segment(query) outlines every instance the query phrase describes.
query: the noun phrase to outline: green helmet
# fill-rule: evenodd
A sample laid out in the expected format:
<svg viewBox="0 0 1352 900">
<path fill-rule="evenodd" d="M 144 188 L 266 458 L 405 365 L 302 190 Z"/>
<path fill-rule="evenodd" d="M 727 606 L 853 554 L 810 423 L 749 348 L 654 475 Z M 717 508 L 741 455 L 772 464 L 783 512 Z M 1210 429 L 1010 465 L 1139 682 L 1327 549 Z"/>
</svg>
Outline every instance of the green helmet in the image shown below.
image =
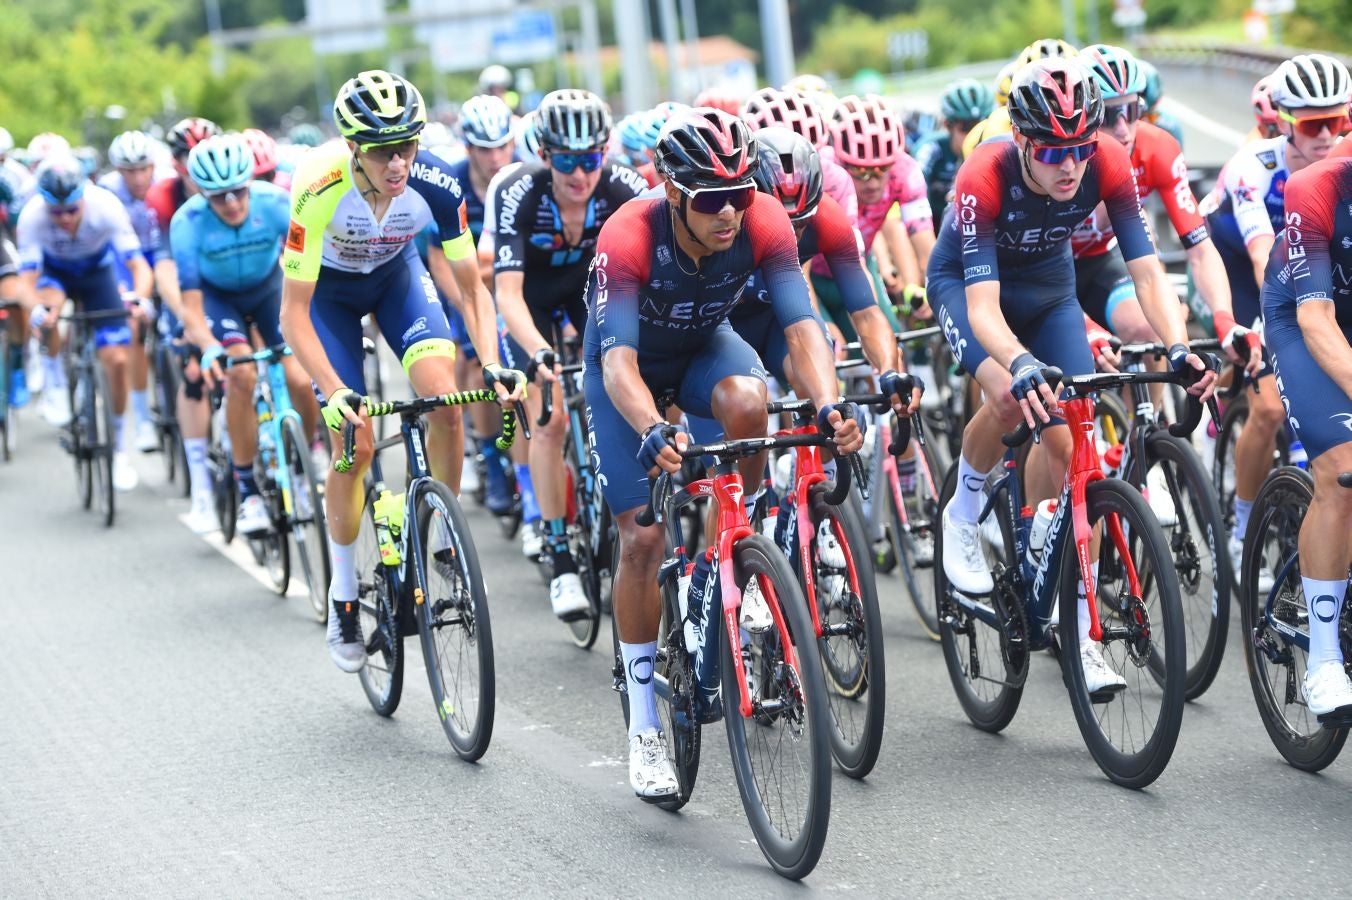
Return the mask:
<svg viewBox="0 0 1352 900">
<path fill-rule="evenodd" d="M 319 146 L 324 140 L 323 135 L 318 126 L 310 123 L 299 123 L 291 128 L 288 134 L 288 140 L 291 144 L 312 147 Z"/>
<path fill-rule="evenodd" d="M 1109 100 L 1131 94 L 1142 94 L 1146 87 L 1146 78 L 1137 59 L 1128 51 L 1122 48 L 1104 44 L 1096 44 L 1085 48 L 1079 55 L 1080 62 L 1095 76 L 1104 99 Z"/>
<path fill-rule="evenodd" d="M 1144 60 L 1137 60 L 1138 67 L 1142 74 L 1144 82 L 1141 93 L 1147 112 L 1153 111 L 1162 96 L 1162 88 L 1160 76 L 1154 65 Z"/>
<path fill-rule="evenodd" d="M 423 98 L 415 86 L 400 76 L 381 70 L 368 70 L 347 81 L 338 92 L 333 109 L 333 119 L 339 133 L 345 138 L 361 145 L 374 145 L 400 143 L 413 139 L 427 123 L 427 117 Z"/>
<path fill-rule="evenodd" d="M 940 97 L 940 113 L 946 121 L 979 121 L 989 116 L 994 109 L 995 99 L 990 88 L 974 79 L 966 78 L 951 82 L 944 90 Z"/>
</svg>

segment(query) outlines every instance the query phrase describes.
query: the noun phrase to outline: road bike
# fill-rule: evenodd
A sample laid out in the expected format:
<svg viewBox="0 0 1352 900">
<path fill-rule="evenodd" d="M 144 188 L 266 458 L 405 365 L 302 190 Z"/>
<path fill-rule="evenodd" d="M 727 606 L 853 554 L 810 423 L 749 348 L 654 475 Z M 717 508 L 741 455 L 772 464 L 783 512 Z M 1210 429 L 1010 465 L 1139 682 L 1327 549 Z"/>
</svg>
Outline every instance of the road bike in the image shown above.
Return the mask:
<svg viewBox="0 0 1352 900">
<path fill-rule="evenodd" d="M 108 376 L 98 356 L 97 333 L 100 324 L 124 320 L 131 314 L 125 309 L 78 311 L 62 317 L 71 327 L 66 358 L 68 388 L 72 419 L 61 440 L 62 445 L 71 455 L 75 464 L 77 492 L 83 507 L 88 509 L 96 505 L 104 525 L 110 528 L 116 516 L 112 473 L 117 437 Z"/>
</svg>

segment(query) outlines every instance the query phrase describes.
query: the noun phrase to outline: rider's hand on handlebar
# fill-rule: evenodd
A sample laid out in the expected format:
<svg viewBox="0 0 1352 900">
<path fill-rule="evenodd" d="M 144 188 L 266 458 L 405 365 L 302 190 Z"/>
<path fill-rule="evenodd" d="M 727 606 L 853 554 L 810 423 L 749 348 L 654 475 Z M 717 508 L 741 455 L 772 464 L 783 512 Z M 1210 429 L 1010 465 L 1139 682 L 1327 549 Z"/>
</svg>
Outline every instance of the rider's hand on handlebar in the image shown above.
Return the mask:
<svg viewBox="0 0 1352 900">
<path fill-rule="evenodd" d="M 355 427 L 362 427 L 363 423 L 353 402 L 360 399 L 357 393 L 346 387 L 340 387 L 330 395 L 321 411 L 324 420 L 329 429 L 340 433 L 345 423 L 350 423 Z M 204 364 L 203 371 L 207 370 Z"/>
<path fill-rule="evenodd" d="M 541 382 L 547 384 L 556 381 L 561 371 L 557 355 L 551 348 L 546 347 L 536 351 L 526 368 L 525 373 L 527 381 L 535 381 L 538 377 Z"/>
<path fill-rule="evenodd" d="M 1048 367 L 1029 352 L 1024 352 L 1015 357 L 1009 368 L 1012 378 L 1010 392 L 1019 405 L 1025 421 L 1029 428 L 1037 429 L 1038 425 L 1050 422 L 1052 412 L 1059 410 L 1059 403 L 1054 392 L 1043 376 L 1043 369 Z"/>
<path fill-rule="evenodd" d="M 922 381 L 914 376 L 899 373 L 894 370 L 889 370 L 879 376 L 880 391 L 889 398 L 897 415 L 909 416 L 914 414 L 919 410 L 921 398 L 925 387 Z M 905 384 L 910 381 L 909 391 Z"/>
<path fill-rule="evenodd" d="M 220 359 L 225 356 L 225 348 L 219 343 L 215 343 L 202 350 L 200 364 L 202 376 L 206 382 L 208 389 L 214 390 L 224 379 L 224 367 L 219 364 Z"/>
<path fill-rule="evenodd" d="M 504 403 L 517 402 L 524 399 L 527 379 L 521 371 L 513 369 L 507 369 L 496 363 L 491 363 L 483 367 L 483 375 L 486 386 L 490 389 L 497 389 L 500 401 Z"/>
<path fill-rule="evenodd" d="M 1179 343 L 1170 347 L 1168 356 L 1171 367 L 1176 374 L 1190 368 L 1196 372 L 1195 381 L 1187 386 L 1187 393 L 1198 398 L 1204 402 L 1210 399 L 1214 393 L 1217 376 L 1215 371 L 1210 369 L 1199 355 L 1190 351 L 1186 345 Z"/>
<path fill-rule="evenodd" d="M 1259 335 L 1248 328 L 1237 324 L 1231 313 L 1223 310 L 1215 313 L 1213 317 L 1213 323 L 1222 348 L 1233 363 L 1243 366 L 1250 379 L 1255 378 L 1262 365 L 1261 342 Z"/>
<path fill-rule="evenodd" d="M 819 409 L 817 419 L 818 429 L 833 438 L 838 453 L 845 454 L 855 453 L 863 447 L 864 430 L 860 423 L 859 409 L 856 404 L 848 401 L 824 406 Z"/>
<path fill-rule="evenodd" d="M 681 470 L 683 460 L 679 453 L 687 448 L 690 437 L 684 426 L 658 422 L 650 426 L 642 435 L 642 442 L 636 458 L 650 478 L 657 475 L 659 469 L 673 475 Z"/>
<path fill-rule="evenodd" d="M 1118 343 L 1112 334 L 1102 329 L 1095 327 L 1086 331 L 1086 335 L 1096 366 L 1102 371 L 1114 373 L 1119 371 L 1118 367 L 1121 363 L 1117 350 Z"/>
</svg>

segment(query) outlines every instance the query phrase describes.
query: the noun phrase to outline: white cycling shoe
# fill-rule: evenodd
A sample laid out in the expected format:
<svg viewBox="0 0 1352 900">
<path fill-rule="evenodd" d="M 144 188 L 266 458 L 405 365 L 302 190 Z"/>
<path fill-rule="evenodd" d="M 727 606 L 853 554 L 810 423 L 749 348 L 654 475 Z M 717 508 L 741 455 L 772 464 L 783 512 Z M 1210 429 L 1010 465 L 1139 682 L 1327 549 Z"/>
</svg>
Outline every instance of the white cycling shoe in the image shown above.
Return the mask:
<svg viewBox="0 0 1352 900">
<path fill-rule="evenodd" d="M 522 523 L 521 528 L 521 548 L 523 556 L 532 560 L 537 560 L 544 554 L 544 536 L 535 523 Z"/>
<path fill-rule="evenodd" d="M 193 495 L 191 507 L 185 522 L 194 534 L 203 535 L 215 532 L 220 529 L 220 523 L 216 513 L 212 496 L 207 493 Z"/>
<path fill-rule="evenodd" d="M 118 451 L 113 454 L 112 471 L 112 479 L 115 490 L 125 493 L 134 490 L 139 483 L 139 476 L 131 463 L 129 456 L 124 452 Z"/>
<path fill-rule="evenodd" d="M 1237 582 L 1242 576 L 1243 550 L 1243 535 L 1232 535 L 1228 542 L 1228 548 L 1232 561 L 1234 578 Z M 1257 588 L 1259 593 L 1266 599 L 1266 595 L 1271 591 L 1274 584 L 1274 578 L 1271 568 L 1264 566 L 1259 570 Z"/>
<path fill-rule="evenodd" d="M 160 436 L 153 422 L 146 420 L 142 420 L 137 423 L 136 432 L 136 448 L 143 453 L 155 452 L 160 449 Z"/>
<path fill-rule="evenodd" d="M 836 569 L 843 569 L 846 565 L 845 555 L 839 543 L 831 526 L 832 521 L 829 517 L 822 520 L 818 527 L 816 539 L 816 546 L 818 558 L 825 567 Z"/>
<path fill-rule="evenodd" d="M 551 606 L 555 615 L 560 618 L 567 619 L 575 617 L 589 610 L 589 603 L 578 574 L 574 573 L 565 573 L 554 576 L 550 584 L 550 596 Z"/>
<path fill-rule="evenodd" d="M 239 532 L 246 535 L 255 535 L 264 533 L 271 528 L 271 520 L 262 497 L 255 494 L 243 499 L 240 505 L 236 523 L 236 527 Z"/>
<path fill-rule="evenodd" d="M 1177 524 L 1177 514 L 1174 502 L 1169 490 L 1166 474 L 1162 466 L 1158 465 L 1148 470 L 1146 481 L 1148 505 L 1163 528 L 1169 528 Z"/>
<path fill-rule="evenodd" d="M 1321 716 L 1343 709 L 1352 712 L 1352 683 L 1349 679 L 1342 664 L 1335 662 L 1326 662 L 1306 674 L 1303 683 L 1303 691 L 1309 710 L 1317 716 Z"/>
<path fill-rule="evenodd" d="M 1098 642 L 1090 640 L 1082 642 L 1080 646 L 1081 663 L 1088 693 L 1092 694 L 1102 690 L 1119 691 L 1126 687 L 1126 680 L 1111 668 L 1102 657 Z"/>
<path fill-rule="evenodd" d="M 987 595 L 994 588 L 991 572 L 981 548 L 979 525 L 953 521 L 950 515 L 951 507 L 946 507 L 942 515 L 943 538 L 942 563 L 948 580 L 956 590 L 969 595 Z"/>
<path fill-rule="evenodd" d="M 638 797 L 650 802 L 656 802 L 675 797 L 680 787 L 670 761 L 667 757 L 662 735 L 655 729 L 649 729 L 630 738 L 630 755 L 629 766 L 631 786 Z"/>
<path fill-rule="evenodd" d="M 69 395 L 66 388 L 64 386 L 57 388 L 51 388 L 43 391 L 40 410 L 45 421 L 54 428 L 61 428 L 69 425 L 72 419 L 72 414 Z"/>
<path fill-rule="evenodd" d="M 330 596 L 329 600 L 331 607 L 327 625 L 326 642 L 330 657 L 339 669 L 348 673 L 355 673 L 366 665 L 367 659 L 361 628 L 359 611 L 357 601 L 339 603 Z"/>
</svg>

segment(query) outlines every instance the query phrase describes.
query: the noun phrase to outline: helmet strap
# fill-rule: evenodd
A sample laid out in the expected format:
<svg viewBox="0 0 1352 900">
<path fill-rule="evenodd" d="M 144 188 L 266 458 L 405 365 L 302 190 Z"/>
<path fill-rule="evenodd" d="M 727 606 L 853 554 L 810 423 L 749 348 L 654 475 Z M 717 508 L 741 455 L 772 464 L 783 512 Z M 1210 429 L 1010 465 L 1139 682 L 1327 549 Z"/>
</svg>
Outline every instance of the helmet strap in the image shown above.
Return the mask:
<svg viewBox="0 0 1352 900">
<path fill-rule="evenodd" d="M 710 252 L 714 252 L 696 236 L 688 224 L 687 217 L 687 205 L 690 198 L 683 192 L 681 192 L 681 198 L 679 207 L 673 213 L 673 217 L 678 220 L 685 231 L 690 240 L 705 250 Z"/>
<path fill-rule="evenodd" d="M 358 148 L 354 146 L 352 153 L 352 161 L 354 170 L 361 175 L 363 179 L 367 182 L 368 188 L 360 191 L 362 197 L 374 193 L 378 194 L 379 192 L 372 180 L 361 165 L 359 157 L 359 152 Z"/>
<path fill-rule="evenodd" d="M 1046 188 L 1033 172 L 1030 164 L 1032 143 L 1031 140 L 1023 146 L 1020 156 L 1025 175 L 1034 185 L 1043 190 L 1045 196 L 1051 197 L 1051 191 Z"/>
</svg>

